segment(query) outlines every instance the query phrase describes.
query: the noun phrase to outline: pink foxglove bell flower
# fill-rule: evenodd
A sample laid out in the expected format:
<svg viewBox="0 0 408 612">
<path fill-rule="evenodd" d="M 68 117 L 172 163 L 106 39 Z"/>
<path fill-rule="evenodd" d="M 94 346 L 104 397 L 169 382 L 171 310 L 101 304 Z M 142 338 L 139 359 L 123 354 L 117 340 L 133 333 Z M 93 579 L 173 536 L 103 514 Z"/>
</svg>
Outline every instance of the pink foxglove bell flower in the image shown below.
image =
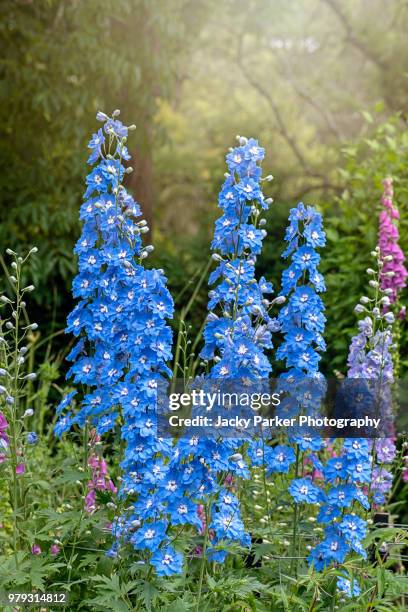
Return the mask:
<svg viewBox="0 0 408 612">
<path fill-rule="evenodd" d="M 381 277 L 381 289 L 391 289 L 389 297 L 390 303 L 394 303 L 397 299 L 398 291 L 406 287 L 406 280 L 408 272 L 404 264 L 405 260 L 405 256 L 399 244 L 399 232 L 397 222 L 399 218 L 399 212 L 393 201 L 393 182 L 391 178 L 387 178 L 383 180 L 384 191 L 381 200 L 383 207 L 379 220 L 379 245 L 382 258 L 384 262 Z M 400 313 L 401 316 L 406 313 Z"/>
<path fill-rule="evenodd" d="M 88 461 L 88 465 L 91 469 L 91 479 L 88 483 L 88 491 L 85 500 L 85 509 L 88 513 L 92 513 L 97 509 L 96 498 L 96 491 L 109 491 L 115 494 L 117 490 L 113 483 L 109 478 L 107 466 L 105 459 L 96 453 L 94 449 L 97 443 L 99 443 L 101 438 L 94 430 L 91 434 L 91 445 L 92 451 L 90 454 Z"/>
<path fill-rule="evenodd" d="M 24 474 L 25 470 L 25 464 L 23 463 L 21 463 L 16 466 L 16 474 Z"/>
</svg>

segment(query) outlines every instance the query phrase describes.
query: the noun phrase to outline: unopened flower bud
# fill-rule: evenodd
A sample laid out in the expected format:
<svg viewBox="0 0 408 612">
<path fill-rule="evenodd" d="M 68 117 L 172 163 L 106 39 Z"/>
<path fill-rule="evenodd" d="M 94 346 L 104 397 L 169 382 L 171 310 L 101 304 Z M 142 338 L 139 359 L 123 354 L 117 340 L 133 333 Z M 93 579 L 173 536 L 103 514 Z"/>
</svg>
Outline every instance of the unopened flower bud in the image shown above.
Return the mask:
<svg viewBox="0 0 408 612">
<path fill-rule="evenodd" d="M 280 305 L 286 302 L 286 297 L 284 296 L 277 296 L 272 302 L 272 304 Z"/>
<path fill-rule="evenodd" d="M 30 373 L 25 376 L 24 377 L 25 380 L 32 381 L 36 380 L 37 376 L 37 374 L 35 373 Z"/>
<path fill-rule="evenodd" d="M 100 111 L 98 111 L 96 115 L 96 119 L 99 121 L 103 122 L 109 119 L 109 117 L 104 113 Z"/>
</svg>

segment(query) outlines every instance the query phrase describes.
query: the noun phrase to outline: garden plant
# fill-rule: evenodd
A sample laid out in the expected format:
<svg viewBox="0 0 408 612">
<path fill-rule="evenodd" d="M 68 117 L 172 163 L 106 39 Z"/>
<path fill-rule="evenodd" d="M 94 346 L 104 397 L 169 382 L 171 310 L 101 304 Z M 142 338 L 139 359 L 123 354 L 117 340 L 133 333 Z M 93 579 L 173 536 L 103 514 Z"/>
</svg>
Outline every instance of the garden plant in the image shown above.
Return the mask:
<svg viewBox="0 0 408 612">
<path fill-rule="evenodd" d="M 22 254 L 4 246 L 0 320 L 0 607 L 7 612 L 30 605 L 39 610 L 139 611 L 243 611 L 406 610 L 408 602 L 406 500 L 408 476 L 408 447 L 403 428 L 407 389 L 402 378 L 406 353 L 404 290 L 408 274 L 399 235 L 399 177 L 384 174 L 375 212 L 376 234 L 364 258 L 372 262 L 358 271 L 365 293 L 354 296 L 354 328 L 335 338 L 336 313 L 330 308 L 337 270 L 332 264 L 325 282 L 325 252 L 337 231 L 339 252 L 348 226 L 326 229 L 323 204 L 293 203 L 280 252 L 273 253 L 283 273 L 271 280 L 261 254 L 268 248 L 268 231 L 274 220 L 273 177 L 265 167 L 265 150 L 256 139 L 239 136 L 226 155 L 225 177 L 220 189 L 213 239 L 192 282 L 185 278 L 190 296 L 181 310 L 175 308 L 167 279 L 168 272 L 156 266 L 142 202 L 136 202 L 126 184 L 132 172 L 128 147 L 135 126 L 125 126 L 117 109 L 110 116 L 98 111 L 96 132 L 91 136 L 84 199 L 77 207 L 82 229 L 72 256 L 77 266 L 72 285 L 73 307 L 67 321 L 63 343 L 53 350 L 59 330 L 42 331 L 30 318 L 30 301 L 35 289 L 29 277 L 37 246 Z M 343 418 L 343 409 L 351 409 L 350 418 L 380 417 L 379 435 L 345 427 L 267 427 L 251 432 L 169 431 L 162 427 L 169 395 L 221 388 L 265 394 L 272 386 L 280 398 L 273 415 L 278 419 L 324 419 L 328 391 L 335 389 L 334 413 Z M 208 309 L 199 326 L 193 324 L 199 291 L 208 282 Z M 335 356 L 339 341 L 348 345 L 347 367 L 339 370 Z M 231 417 L 241 416 L 241 404 L 229 411 Z"/>
</svg>

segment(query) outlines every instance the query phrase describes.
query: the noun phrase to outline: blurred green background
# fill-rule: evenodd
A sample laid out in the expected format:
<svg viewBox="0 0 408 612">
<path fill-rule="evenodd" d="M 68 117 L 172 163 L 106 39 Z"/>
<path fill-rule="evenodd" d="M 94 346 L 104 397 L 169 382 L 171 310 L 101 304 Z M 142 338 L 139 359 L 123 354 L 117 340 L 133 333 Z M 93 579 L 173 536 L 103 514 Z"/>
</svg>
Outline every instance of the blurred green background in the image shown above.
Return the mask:
<svg viewBox="0 0 408 612">
<path fill-rule="evenodd" d="M 279 288 L 282 242 L 288 209 L 300 200 L 316 205 L 324 212 L 329 244 L 322 255 L 323 272 L 327 275 L 328 350 L 324 363 L 324 371 L 344 370 L 348 344 L 356 324 L 353 307 L 365 289 L 370 250 L 375 246 L 383 176 L 394 176 L 396 199 L 402 213 L 401 244 L 408 252 L 408 138 L 406 130 L 408 81 L 408 2 L 400 0 L 1 0 L 0 119 L 0 241 L 2 254 L 7 247 L 22 249 L 36 245 L 39 249 L 31 271 L 36 288 L 34 312 L 43 334 L 62 328 L 72 304 L 69 287 L 77 265 L 71 251 L 80 231 L 78 216 L 86 176 L 87 141 L 97 126 L 94 113 L 121 108 L 124 122 L 138 125 L 129 142 L 134 172 L 127 185 L 138 200 L 151 227 L 155 253 L 150 263 L 164 268 L 179 310 L 187 303 L 195 287 L 197 276 L 208 261 L 213 220 L 217 215 L 217 195 L 225 172 L 224 155 L 239 134 L 258 138 L 267 151 L 263 173 L 276 176 L 267 191 L 274 199 L 269 216 L 269 234 L 259 268 Z M 204 282 L 190 315 L 192 327 L 198 330 L 205 314 L 206 286 Z M 402 336 L 406 347 L 406 324 Z"/>
</svg>

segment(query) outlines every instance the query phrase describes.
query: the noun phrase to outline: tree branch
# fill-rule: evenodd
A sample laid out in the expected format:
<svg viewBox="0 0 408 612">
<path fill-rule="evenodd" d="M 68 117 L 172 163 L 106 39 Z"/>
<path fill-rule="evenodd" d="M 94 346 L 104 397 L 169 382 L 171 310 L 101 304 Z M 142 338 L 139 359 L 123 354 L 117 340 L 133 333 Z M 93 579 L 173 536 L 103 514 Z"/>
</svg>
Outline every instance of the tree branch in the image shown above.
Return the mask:
<svg viewBox="0 0 408 612">
<path fill-rule="evenodd" d="M 387 70 L 387 65 L 368 47 L 361 41 L 355 33 L 351 25 L 343 11 L 340 8 L 335 0 L 322 0 L 322 2 L 329 6 L 342 24 L 347 36 L 347 40 L 367 58 L 376 65 L 379 69 L 383 71 Z"/>
<path fill-rule="evenodd" d="M 282 67 L 282 73 L 284 70 L 284 75 L 287 80 L 298 96 L 318 112 L 323 118 L 329 130 L 336 139 L 342 140 L 342 136 L 330 112 L 311 94 L 303 87 L 299 84 L 293 76 L 292 66 L 288 60 L 284 69 Z"/>
<path fill-rule="evenodd" d="M 313 177 L 322 178 L 322 175 L 313 171 L 310 167 L 299 148 L 295 140 L 287 129 L 279 108 L 275 100 L 269 91 L 262 86 L 252 75 L 250 71 L 246 67 L 242 60 L 242 47 L 243 35 L 238 37 L 237 59 L 237 63 L 244 76 L 252 87 L 267 101 L 275 116 L 278 131 L 288 144 L 305 173 L 307 175 Z"/>
</svg>

